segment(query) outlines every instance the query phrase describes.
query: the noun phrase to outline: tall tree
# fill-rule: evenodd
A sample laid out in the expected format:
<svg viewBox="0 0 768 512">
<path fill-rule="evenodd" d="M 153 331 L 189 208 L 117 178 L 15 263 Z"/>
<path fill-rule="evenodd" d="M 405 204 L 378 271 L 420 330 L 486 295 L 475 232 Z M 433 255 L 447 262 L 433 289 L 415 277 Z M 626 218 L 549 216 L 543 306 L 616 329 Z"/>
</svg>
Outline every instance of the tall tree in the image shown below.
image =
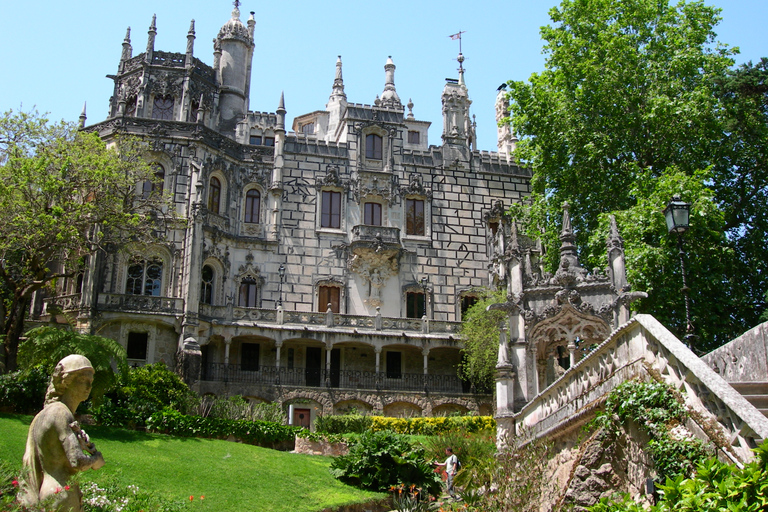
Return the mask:
<svg viewBox="0 0 768 512">
<path fill-rule="evenodd" d="M 79 269 L 77 263 L 109 245 L 132 241 L 149 240 L 153 227 L 166 218 L 163 212 L 170 212 L 160 194 L 142 194 L 142 183 L 158 180 L 144 158 L 144 149 L 136 140 L 125 139 L 108 148 L 97 134 L 78 131 L 73 125 L 62 123 L 52 124 L 40 114 L 8 111 L 0 119 L 0 210 L 4 218 L 0 226 L 0 290 L 2 301 L 5 371 L 16 369 L 19 339 L 24 331 L 24 322 L 34 293 L 62 278 L 74 276 Z"/>
<path fill-rule="evenodd" d="M 604 238 L 608 213 L 615 213 L 627 245 L 629 278 L 650 297 L 638 305 L 641 310 L 653 313 L 681 334 L 686 331 L 675 238 L 666 233 L 661 211 L 674 193 L 692 204 L 692 226 L 687 235 L 689 282 L 692 288 L 694 323 L 700 336 L 699 348 L 709 348 L 729 339 L 757 320 L 743 305 L 747 294 L 742 283 L 749 273 L 735 241 L 743 234 L 729 225 L 732 220 L 727 205 L 736 203 L 725 195 L 728 185 L 716 185 L 729 172 L 723 158 L 727 146 L 725 120 L 731 112 L 718 88 L 728 76 L 736 50 L 715 43 L 720 10 L 697 1 L 672 4 L 667 0 L 565 0 L 550 12 L 553 24 L 542 28 L 547 69 L 524 82 L 510 82 L 512 122 L 521 139 L 516 156 L 534 168 L 532 221 L 548 232 L 549 258 L 556 259 L 561 202 L 571 202 L 572 221 L 588 267 L 604 265 Z M 731 161 L 730 171 L 744 164 Z M 732 145 L 734 159 L 741 153 Z"/>
</svg>

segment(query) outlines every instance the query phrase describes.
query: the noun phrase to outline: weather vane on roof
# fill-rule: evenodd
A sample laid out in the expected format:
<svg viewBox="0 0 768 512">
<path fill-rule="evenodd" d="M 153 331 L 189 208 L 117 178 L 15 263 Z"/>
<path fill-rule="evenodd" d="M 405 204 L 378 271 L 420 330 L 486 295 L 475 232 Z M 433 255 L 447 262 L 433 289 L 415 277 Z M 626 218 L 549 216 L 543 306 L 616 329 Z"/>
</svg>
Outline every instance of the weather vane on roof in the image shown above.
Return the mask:
<svg viewBox="0 0 768 512">
<path fill-rule="evenodd" d="M 239 6 L 241 5 L 241 2 L 239 0 L 235 0 L 233 3 L 233 4 L 237 10 L 238 8 L 239 10 Z"/>
<path fill-rule="evenodd" d="M 459 31 L 458 33 L 448 36 L 449 37 L 453 40 L 459 40 L 459 55 L 457 59 L 460 65 L 460 71 L 463 71 L 463 65 L 464 57 L 462 53 L 461 46 L 461 35 L 467 31 Z"/>
</svg>

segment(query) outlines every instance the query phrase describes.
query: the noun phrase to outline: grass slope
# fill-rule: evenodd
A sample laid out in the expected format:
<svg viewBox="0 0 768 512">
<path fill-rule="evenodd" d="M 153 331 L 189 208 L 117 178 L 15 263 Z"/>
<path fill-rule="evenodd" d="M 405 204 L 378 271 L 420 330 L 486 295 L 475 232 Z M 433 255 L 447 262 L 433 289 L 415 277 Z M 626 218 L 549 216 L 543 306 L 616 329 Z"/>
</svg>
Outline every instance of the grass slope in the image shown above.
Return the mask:
<svg viewBox="0 0 768 512">
<path fill-rule="evenodd" d="M 116 429 L 92 427 L 86 429 L 105 458 L 107 464 L 100 471 L 87 471 L 83 479 L 98 482 L 111 475 L 126 485 L 133 484 L 144 490 L 151 490 L 175 500 L 189 500 L 190 494 L 196 497 L 190 505 L 190 511 L 204 508 L 223 512 L 273 511 L 300 512 L 315 512 L 325 508 L 385 498 L 384 494 L 363 491 L 343 484 L 332 477 L 329 472 L 330 458 L 287 453 L 248 445 L 223 441 L 191 438 L 181 438 Z M 6 414 L 0 414 L 0 458 L 20 467 L 31 417 Z M 198 500 L 201 495 L 206 496 L 203 504 Z"/>
</svg>

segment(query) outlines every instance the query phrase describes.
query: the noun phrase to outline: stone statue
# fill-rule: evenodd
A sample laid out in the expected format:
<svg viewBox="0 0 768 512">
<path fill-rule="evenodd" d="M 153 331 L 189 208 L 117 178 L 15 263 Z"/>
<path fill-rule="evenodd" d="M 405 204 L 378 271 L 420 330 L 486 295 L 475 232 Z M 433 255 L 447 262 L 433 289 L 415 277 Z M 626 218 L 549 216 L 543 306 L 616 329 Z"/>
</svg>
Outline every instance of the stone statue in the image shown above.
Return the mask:
<svg viewBox="0 0 768 512">
<path fill-rule="evenodd" d="M 91 390 L 94 372 L 90 362 L 86 357 L 73 354 L 62 359 L 55 367 L 46 395 L 44 408 L 33 420 L 30 426 L 23 463 L 24 469 L 19 500 L 24 506 L 33 507 L 42 502 L 52 506 L 51 510 L 66 512 L 82 512 L 82 495 L 77 484 L 69 479 L 78 472 L 89 468 L 98 469 L 104 465 L 104 459 L 75 420 L 74 413 L 81 402 L 87 399 Z"/>
</svg>

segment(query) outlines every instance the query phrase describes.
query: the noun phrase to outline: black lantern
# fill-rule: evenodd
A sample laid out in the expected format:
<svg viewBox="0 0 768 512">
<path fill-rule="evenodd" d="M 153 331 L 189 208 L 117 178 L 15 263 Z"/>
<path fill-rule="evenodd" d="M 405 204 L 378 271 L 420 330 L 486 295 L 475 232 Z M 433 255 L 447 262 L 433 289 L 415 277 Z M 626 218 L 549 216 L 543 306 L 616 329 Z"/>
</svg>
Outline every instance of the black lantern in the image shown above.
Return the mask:
<svg viewBox="0 0 768 512">
<path fill-rule="evenodd" d="M 688 229 L 689 225 L 689 219 L 690 203 L 686 203 L 681 200 L 679 196 L 674 196 L 667 206 L 664 211 L 667 226 L 669 233 L 683 234 Z"/>
<path fill-rule="evenodd" d="M 278 274 L 280 279 L 279 284 L 279 296 L 277 304 L 279 308 L 280 307 L 282 306 L 282 287 L 285 275 L 285 271 L 286 271 L 285 267 L 282 263 L 278 269 Z"/>
</svg>

